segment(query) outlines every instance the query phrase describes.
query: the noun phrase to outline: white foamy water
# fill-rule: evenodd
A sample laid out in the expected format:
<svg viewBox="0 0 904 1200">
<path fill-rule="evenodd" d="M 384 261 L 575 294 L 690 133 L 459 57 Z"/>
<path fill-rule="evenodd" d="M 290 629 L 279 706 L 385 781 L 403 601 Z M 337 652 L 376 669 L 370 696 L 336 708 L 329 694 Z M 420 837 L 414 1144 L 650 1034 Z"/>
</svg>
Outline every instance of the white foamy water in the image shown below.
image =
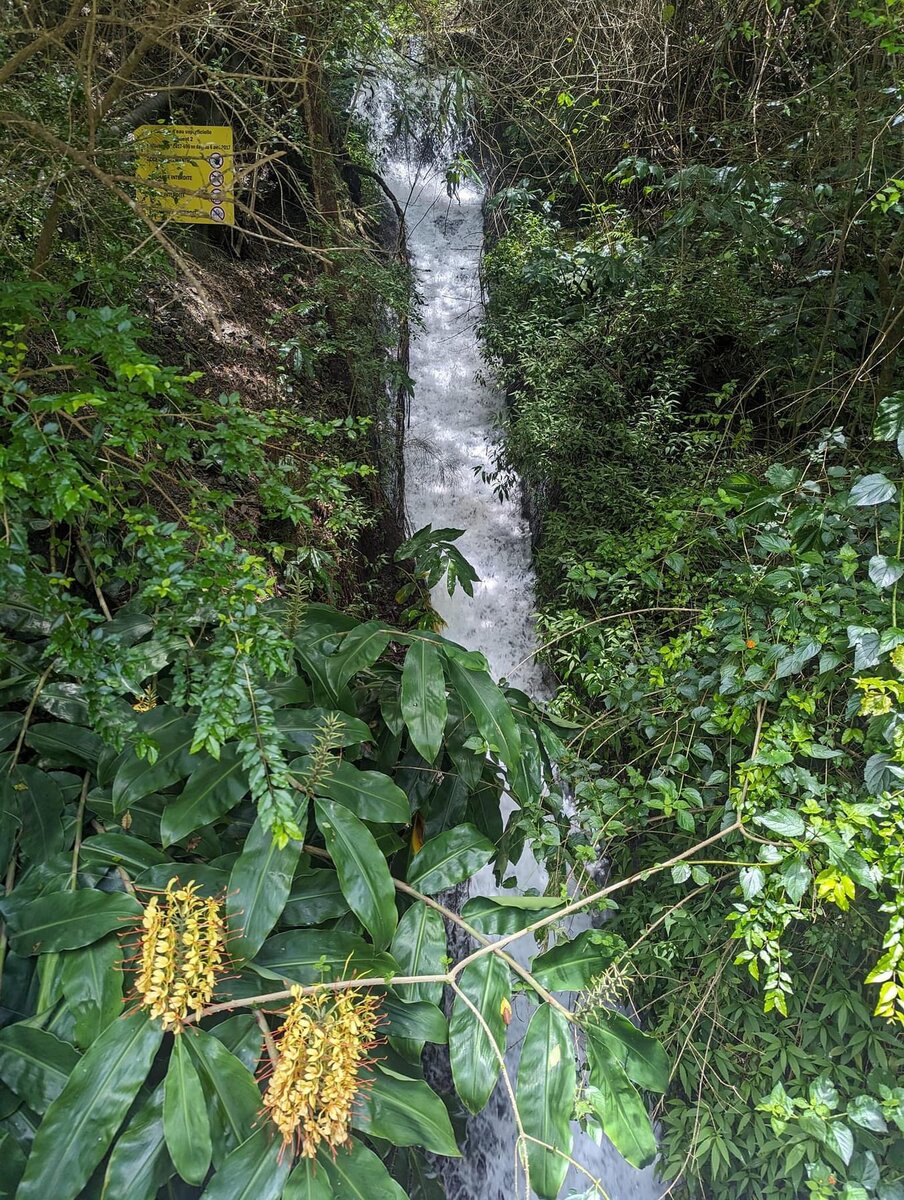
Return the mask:
<svg viewBox="0 0 904 1200">
<path fill-rule="evenodd" d="M 460 186 L 454 198 L 447 195 L 443 162 L 458 146 L 425 153 L 419 141 L 393 134 L 393 84 L 383 79 L 360 104 L 383 151 L 380 172 L 404 211 L 407 246 L 422 307 L 421 328 L 412 330 L 409 371 L 414 384 L 405 443 L 405 508 L 411 532 L 427 525 L 466 530 L 457 544 L 481 578 L 471 598 L 460 587 L 450 599 L 444 582 L 434 589 L 433 604 L 446 623 L 444 636 L 486 655 L 493 674 L 540 700 L 545 694 L 543 671 L 536 663 L 535 588 L 528 524 L 516 499 L 500 500 L 479 473 L 492 467 L 492 434 L 505 397 L 479 377 L 483 368 L 475 329 L 483 311 L 478 272 L 484 237 L 483 190 L 474 181 Z M 448 1200 L 513 1200 L 524 1195 L 523 1179 L 516 1180 L 516 1129 L 505 1087 L 500 1082 L 484 1112 L 470 1120 L 462 1159 L 440 1161 Z M 637 1172 L 606 1141 L 599 1147 L 576 1127 L 573 1156 L 589 1174 L 571 1168 L 562 1194 L 625 1200 L 653 1200 L 661 1194 L 651 1169 Z M 523 998 L 517 1000 L 508 1039 L 507 1066 L 514 1083 L 520 1046 L 532 1009 Z M 527 849 L 515 871 L 519 889 L 545 890 L 547 875 Z M 492 894 L 498 890 L 488 868 L 471 881 L 470 894 Z M 509 949 L 525 964 L 537 947 L 525 938 Z M 571 932 L 587 926 L 586 918 L 578 918 Z M 604 1190 L 595 1190 L 587 1176 L 601 1181 Z M 506 800 L 505 817 L 515 806 Z"/>
</svg>

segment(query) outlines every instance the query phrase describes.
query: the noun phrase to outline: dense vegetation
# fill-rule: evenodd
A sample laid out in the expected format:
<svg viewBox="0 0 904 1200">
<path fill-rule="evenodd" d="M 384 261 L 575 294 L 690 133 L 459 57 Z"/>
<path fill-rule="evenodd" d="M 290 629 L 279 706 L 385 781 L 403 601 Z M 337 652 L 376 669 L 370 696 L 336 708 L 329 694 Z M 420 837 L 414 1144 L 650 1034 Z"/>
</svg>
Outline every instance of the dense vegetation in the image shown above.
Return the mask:
<svg viewBox="0 0 904 1200">
<path fill-rule="evenodd" d="M 462 51 L 484 82 L 481 110 L 495 178 L 484 347 L 511 400 L 500 437 L 498 487 L 525 480 L 534 517 L 545 652 L 561 682 L 556 709 L 575 722 L 577 808 L 586 846 L 608 858 L 617 877 L 653 864 L 738 821 L 746 835 L 621 897 L 612 924 L 630 944 L 614 994 L 629 996 L 672 1055 L 671 1087 L 660 1107 L 663 1172 L 695 1196 L 750 1197 L 901 1195 L 903 1159 L 899 1108 L 901 876 L 897 714 L 900 459 L 890 444 L 901 434 L 902 252 L 900 17 L 894 8 L 754 4 L 555 8 L 531 4 L 514 24 L 489 2 Z"/>
<path fill-rule="evenodd" d="M 904 1196 L 904 841 L 904 597 L 904 385 L 898 352 L 904 333 L 901 23 L 899 5 L 666 4 L 623 10 L 594 3 L 443 6 L 251 3 L 64 4 L 43 0 L 0 15 L 2 245 L 0 249 L 0 708 L 0 1195 L 39 1199 L 376 1200 L 441 1198 L 441 1159 L 458 1155 L 465 1113 L 481 1111 L 498 1083 L 515 1110 L 520 1173 L 543 1200 L 562 1193 L 576 1120 L 691 1198 L 897 1200 Z M 473 574 L 445 528 L 403 535 L 399 450 L 406 393 L 405 344 L 418 301 L 356 96 L 362 83 L 407 64 L 410 33 L 449 86 L 401 96 L 401 118 L 437 145 L 449 121 L 473 118 L 474 155 L 448 164 L 449 190 L 478 169 L 489 186 L 485 356 L 507 391 L 495 483 L 524 491 L 535 523 L 542 651 L 559 685 L 548 711 L 489 675 L 484 657 L 437 634 L 431 587 L 472 589 Z M 231 125 L 236 139 L 235 228 L 162 224 L 134 187 L 135 128 L 143 123 Z M 491 862 L 501 883 L 526 842 L 550 870 L 549 894 L 456 900 L 453 889 Z M 513 1008 L 528 1021 L 516 1075 L 502 1061 Z M 539 942 L 528 967 L 508 951 L 526 931 Z M 566 917 L 578 910 L 597 926 L 569 934 Z M 503 829 L 502 792 L 519 805 Z"/>
</svg>

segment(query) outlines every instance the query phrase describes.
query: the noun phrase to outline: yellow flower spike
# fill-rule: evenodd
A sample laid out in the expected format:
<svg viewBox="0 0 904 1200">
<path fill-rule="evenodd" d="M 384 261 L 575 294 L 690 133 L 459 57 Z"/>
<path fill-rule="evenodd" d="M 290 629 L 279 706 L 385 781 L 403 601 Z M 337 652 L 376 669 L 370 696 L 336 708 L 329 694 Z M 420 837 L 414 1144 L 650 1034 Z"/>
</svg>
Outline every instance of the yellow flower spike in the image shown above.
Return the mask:
<svg viewBox="0 0 904 1200">
<path fill-rule="evenodd" d="M 226 953 L 226 932 L 221 899 L 204 898 L 197 894 L 197 884 L 193 882 L 177 889 L 178 878 L 169 881 L 162 897 L 154 895 L 145 907 L 136 986 L 141 1005 L 168 1030 L 179 1033 L 190 1013 L 199 1013 L 212 999 L 217 978 L 228 965 Z"/>
<path fill-rule="evenodd" d="M 378 998 L 350 989 L 334 994 L 325 991 L 304 996 L 299 988 L 294 988 L 294 998 L 276 1035 L 279 1057 L 272 1074 L 263 1104 L 283 1137 L 284 1146 L 292 1146 L 305 1158 L 314 1158 L 323 1142 L 333 1151 L 347 1143 L 353 1103 L 362 1086 L 358 1075 L 376 1041 Z"/>
</svg>

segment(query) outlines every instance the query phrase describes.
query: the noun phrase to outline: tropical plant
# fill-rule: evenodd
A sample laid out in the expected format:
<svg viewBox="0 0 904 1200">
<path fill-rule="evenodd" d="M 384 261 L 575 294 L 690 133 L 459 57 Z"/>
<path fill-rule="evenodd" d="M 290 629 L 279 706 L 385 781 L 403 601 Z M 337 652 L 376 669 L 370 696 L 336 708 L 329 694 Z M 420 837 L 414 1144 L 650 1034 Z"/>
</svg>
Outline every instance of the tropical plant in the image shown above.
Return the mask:
<svg viewBox="0 0 904 1200">
<path fill-rule="evenodd" d="M 574 1015 L 552 992 L 584 990 L 619 951 L 620 940 L 591 930 L 568 937 L 561 918 L 586 905 L 557 896 L 475 898 L 458 914 L 436 897 L 492 861 L 505 871 L 499 796 L 508 788 L 526 811 L 560 813 L 550 765 L 559 745 L 555 732 L 522 694 L 501 692 L 481 657 L 429 633 L 402 633 L 313 603 L 300 612 L 270 600 L 270 618 L 284 627 L 291 656 L 285 669 L 253 683 L 254 712 L 267 714 L 293 803 L 292 838 L 275 837 L 255 796 L 255 774 L 271 769 L 270 737 L 228 739 L 215 754 L 196 743 L 197 713 L 178 698 L 175 671 L 161 666 L 132 712 L 135 727 L 120 750 L 106 745 L 90 725 L 85 696 L 78 684 L 39 667 L 49 643 L 46 628 L 23 621 L 23 608 L 7 608 L 6 695 L 29 701 L 4 713 L 2 830 L 7 889 L 3 902 L 2 1176 L 5 1195 L 161 1197 L 177 1175 L 181 1194 L 207 1196 L 403 1194 L 370 1146 L 459 1153 L 446 1104 L 423 1080 L 423 1044 L 448 1042 L 455 1091 L 471 1112 L 484 1107 L 503 1069 L 517 1109 L 521 1158 L 538 1196 L 556 1197 L 567 1169 L 579 1068 L 588 1052 L 587 1111 L 635 1161 L 647 1161 L 656 1148 L 638 1088 L 663 1090 L 669 1069 L 660 1047 L 619 1014 L 597 1006 Z M 513 989 L 522 989 L 533 1010 L 514 1084 L 503 1059 Z M 96 637 L 152 646 L 156 617 L 131 612 L 98 629 Z M 528 930 L 546 935 L 546 946 L 526 969 L 507 954 L 508 945 Z M 460 962 L 448 958 L 447 921 L 474 939 Z M 449 1022 L 439 1006 L 446 987 L 453 997 Z"/>
</svg>

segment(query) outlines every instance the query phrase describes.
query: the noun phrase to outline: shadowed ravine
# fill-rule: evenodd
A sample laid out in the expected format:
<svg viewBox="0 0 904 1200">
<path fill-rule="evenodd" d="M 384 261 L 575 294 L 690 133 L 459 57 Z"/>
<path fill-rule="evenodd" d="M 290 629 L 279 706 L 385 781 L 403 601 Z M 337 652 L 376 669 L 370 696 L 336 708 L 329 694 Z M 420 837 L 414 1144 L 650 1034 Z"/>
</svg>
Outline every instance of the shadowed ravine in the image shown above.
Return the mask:
<svg viewBox="0 0 904 1200">
<path fill-rule="evenodd" d="M 545 691 L 543 673 L 536 663 L 535 593 L 528 526 L 516 498 L 500 500 L 480 474 L 492 464 L 492 432 L 503 397 L 483 379 L 476 330 L 482 303 L 478 270 L 484 237 L 483 190 L 473 182 L 462 183 L 453 199 L 448 196 L 441 159 L 449 149 L 426 154 L 415 139 L 394 135 L 392 84 L 382 81 L 362 104 L 382 153 L 381 172 L 404 212 L 407 246 L 422 307 L 410 348 L 410 372 L 414 385 L 405 442 L 405 511 L 412 531 L 429 524 L 466 530 L 457 544 L 481 577 L 470 598 L 460 589 L 450 598 L 443 582 L 434 590 L 434 605 L 446 623 L 445 636 L 485 654 L 494 675 L 540 699 Z M 485 1111 L 470 1121 L 462 1160 L 439 1160 L 449 1200 L 512 1200 L 523 1193 L 523 1180 L 515 1181 L 515 1125 L 505 1089 L 500 1081 Z M 591 1177 L 600 1180 L 610 1200 L 654 1200 L 660 1193 L 651 1169 L 637 1172 L 605 1140 L 601 1147 L 577 1130 L 573 1155 Z M 519 999 L 509 1029 L 507 1064 L 514 1080 L 520 1045 L 531 1012 L 526 1002 Z M 544 888 L 547 877 L 528 850 L 515 868 L 519 888 Z M 587 1175 L 572 1167 L 562 1194 L 598 1196 Z M 491 894 L 497 890 L 489 867 L 470 882 L 469 894 Z M 526 938 L 513 949 L 525 963 L 536 948 Z"/>
</svg>

